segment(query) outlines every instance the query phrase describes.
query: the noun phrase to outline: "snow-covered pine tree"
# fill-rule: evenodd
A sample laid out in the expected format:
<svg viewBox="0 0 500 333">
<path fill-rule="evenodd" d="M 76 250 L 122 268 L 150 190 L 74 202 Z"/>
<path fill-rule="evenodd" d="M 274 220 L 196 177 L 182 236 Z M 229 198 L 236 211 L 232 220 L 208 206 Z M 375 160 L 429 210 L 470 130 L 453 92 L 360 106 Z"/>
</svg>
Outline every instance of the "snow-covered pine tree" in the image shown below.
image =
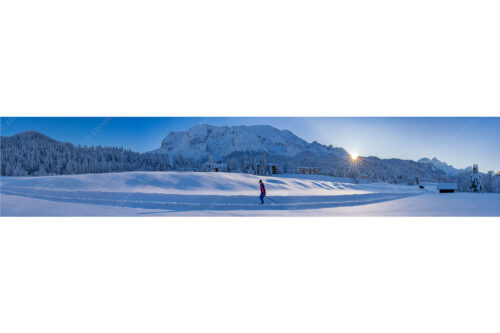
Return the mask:
<svg viewBox="0 0 500 333">
<path fill-rule="evenodd" d="M 492 182 L 492 186 L 493 192 L 498 193 L 500 193 L 500 173 L 496 173 L 498 174 L 495 174 Z"/>
<path fill-rule="evenodd" d="M 470 180 L 472 172 L 469 170 L 465 171 L 463 171 L 458 174 L 456 179 L 457 187 L 458 192 L 469 192 L 469 188 Z"/>
<path fill-rule="evenodd" d="M 484 192 L 490 193 L 494 192 L 493 183 L 494 175 L 494 171 L 489 171 L 484 177 L 482 182 L 483 184 L 483 188 Z"/>
<path fill-rule="evenodd" d="M 472 173 L 470 177 L 469 190 L 469 192 L 482 192 L 483 190 L 483 186 L 481 180 L 481 176 L 479 173 L 477 164 L 473 164 L 473 168 Z"/>
</svg>

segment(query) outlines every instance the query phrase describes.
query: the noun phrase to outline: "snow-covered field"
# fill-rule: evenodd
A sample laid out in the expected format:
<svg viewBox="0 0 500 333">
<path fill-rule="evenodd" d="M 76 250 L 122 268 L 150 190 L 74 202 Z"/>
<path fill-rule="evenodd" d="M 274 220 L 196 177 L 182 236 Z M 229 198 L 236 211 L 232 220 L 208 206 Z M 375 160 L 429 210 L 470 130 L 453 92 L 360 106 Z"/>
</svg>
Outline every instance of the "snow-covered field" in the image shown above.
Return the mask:
<svg viewBox="0 0 500 333">
<path fill-rule="evenodd" d="M 438 194 L 434 184 L 426 184 L 425 190 L 414 186 L 393 185 L 385 183 L 357 184 L 350 179 L 311 175 L 284 175 L 269 177 L 230 173 L 176 172 L 125 172 L 119 173 L 37 177 L 0 177 L 0 215 L 5 216 L 146 216 L 183 215 L 187 216 L 232 215 L 244 216 L 265 215 L 332 216 L 336 215 L 357 216 L 500 216 L 500 194 L 470 193 Z M 259 205 L 259 178 L 264 180 L 268 194 L 265 205 Z"/>
</svg>

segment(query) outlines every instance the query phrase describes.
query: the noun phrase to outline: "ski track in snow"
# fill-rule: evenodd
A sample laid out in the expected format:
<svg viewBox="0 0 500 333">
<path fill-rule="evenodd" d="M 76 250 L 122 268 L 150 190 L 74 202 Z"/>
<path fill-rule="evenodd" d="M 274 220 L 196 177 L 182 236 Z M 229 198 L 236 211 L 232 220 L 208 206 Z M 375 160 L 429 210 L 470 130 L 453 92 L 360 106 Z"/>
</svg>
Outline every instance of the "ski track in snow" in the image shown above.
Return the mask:
<svg viewBox="0 0 500 333">
<path fill-rule="evenodd" d="M 261 177 L 243 174 L 188 172 L 126 172 L 122 173 L 37 177 L 0 177 L 0 199 L 4 198 L 5 203 L 1 203 L 0 215 L 51 215 L 94 215 L 156 215 L 160 214 L 195 215 L 252 215 L 253 213 L 275 215 L 303 214 L 310 215 L 328 215 L 345 209 L 346 215 L 363 215 L 363 210 L 378 214 L 372 209 L 380 204 L 394 202 L 394 211 L 404 215 L 405 211 L 398 211 L 396 201 L 404 202 L 415 196 L 431 198 L 418 201 L 432 203 L 433 197 L 448 200 L 453 197 L 443 197 L 436 194 L 434 184 L 426 184 L 426 189 L 422 190 L 415 186 L 396 185 L 384 183 L 356 184 L 349 179 L 310 175 L 282 175 L 274 177 Z M 264 179 L 269 197 L 265 199 L 266 205 L 260 205 L 258 197 L 258 179 Z M 500 195 L 488 198 L 494 205 Z M 409 205 L 405 212 L 409 212 L 414 208 Z M 110 212 L 102 213 L 107 206 Z M 413 214 L 419 215 L 418 208 Z"/>
<path fill-rule="evenodd" d="M 97 192 L 84 192 L 80 191 L 74 192 L 45 190 L 17 191 L 8 186 L 1 191 L 5 194 L 40 199 L 63 202 L 95 204 L 148 209 L 163 209 L 171 211 L 202 210 L 246 210 L 259 205 L 257 196 L 238 196 L 204 195 L 157 194 L 143 193 Z M 417 194 L 375 193 L 371 194 L 336 195 L 332 196 L 295 196 L 266 198 L 265 209 L 280 210 L 292 210 L 346 206 L 363 205 L 409 197 Z"/>
</svg>

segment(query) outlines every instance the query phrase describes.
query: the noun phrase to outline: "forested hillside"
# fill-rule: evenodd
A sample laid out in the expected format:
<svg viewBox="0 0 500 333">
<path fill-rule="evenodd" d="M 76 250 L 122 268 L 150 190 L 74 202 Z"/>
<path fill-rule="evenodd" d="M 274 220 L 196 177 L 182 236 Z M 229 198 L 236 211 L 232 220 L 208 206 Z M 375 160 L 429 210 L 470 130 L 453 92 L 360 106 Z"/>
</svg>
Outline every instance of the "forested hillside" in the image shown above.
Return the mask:
<svg viewBox="0 0 500 333">
<path fill-rule="evenodd" d="M 147 153 L 139 153 L 116 147 L 98 147 L 76 146 L 70 143 L 56 141 L 44 135 L 34 131 L 28 131 L 9 137 L 1 137 L 1 176 L 36 176 L 115 172 L 140 170 L 149 171 L 170 170 L 166 155 Z"/>
</svg>

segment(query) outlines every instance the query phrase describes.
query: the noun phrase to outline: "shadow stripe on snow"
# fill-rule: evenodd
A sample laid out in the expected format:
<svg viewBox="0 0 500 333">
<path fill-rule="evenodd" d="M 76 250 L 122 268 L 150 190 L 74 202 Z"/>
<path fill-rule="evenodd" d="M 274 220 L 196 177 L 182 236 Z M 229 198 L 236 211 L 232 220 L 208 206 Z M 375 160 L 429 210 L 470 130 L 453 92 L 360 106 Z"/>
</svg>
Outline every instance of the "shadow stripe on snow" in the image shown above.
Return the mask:
<svg viewBox="0 0 500 333">
<path fill-rule="evenodd" d="M 275 200 L 288 202 L 271 203 L 261 206 L 258 202 L 258 196 L 227 196 L 205 195 L 176 195 L 141 193 L 93 192 L 44 191 L 52 194 L 42 193 L 38 191 L 23 192 L 2 188 L 2 193 L 20 196 L 63 202 L 118 206 L 149 209 L 165 209 L 171 211 L 210 210 L 247 210 L 257 206 L 261 208 L 275 210 L 293 210 L 365 205 L 404 198 L 412 196 L 419 195 L 419 193 L 377 193 L 330 196 L 289 196 L 271 197 Z M 134 200 L 134 197 L 146 197 L 153 200 Z M 122 200 L 113 199 L 108 197 L 122 197 Z M 165 201 L 175 199 L 182 201 Z M 240 202 L 228 202 L 236 200 Z"/>
</svg>

